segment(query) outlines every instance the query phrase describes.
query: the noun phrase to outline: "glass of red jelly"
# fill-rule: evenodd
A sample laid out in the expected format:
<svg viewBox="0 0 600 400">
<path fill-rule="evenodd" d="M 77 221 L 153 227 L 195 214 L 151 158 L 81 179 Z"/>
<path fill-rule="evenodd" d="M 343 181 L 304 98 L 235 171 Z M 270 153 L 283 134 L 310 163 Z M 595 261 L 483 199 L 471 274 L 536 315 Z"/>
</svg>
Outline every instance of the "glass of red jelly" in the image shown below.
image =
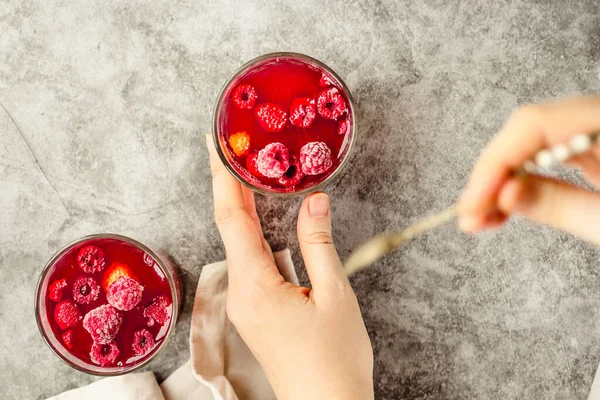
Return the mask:
<svg viewBox="0 0 600 400">
<path fill-rule="evenodd" d="M 41 334 L 52 351 L 62 360 L 73 368 L 90 374 L 107 376 L 123 374 L 141 368 L 150 362 L 165 346 L 174 329 L 181 303 L 181 287 L 175 264 L 163 253 L 153 251 L 148 247 L 128 237 L 111 234 L 96 234 L 79 239 L 60 250 L 48 263 L 42 272 L 37 285 L 35 302 L 36 318 Z"/>
<path fill-rule="evenodd" d="M 352 98 L 348 89 L 339 76 L 322 62 L 302 54 L 292 53 L 273 53 L 264 55 L 252 60 L 240 67 L 227 82 L 219 95 L 214 114 L 213 139 L 219 155 L 226 168 L 243 184 L 260 193 L 282 195 L 296 195 L 314 191 L 325 185 L 336 177 L 347 162 L 356 134 L 356 123 Z"/>
</svg>

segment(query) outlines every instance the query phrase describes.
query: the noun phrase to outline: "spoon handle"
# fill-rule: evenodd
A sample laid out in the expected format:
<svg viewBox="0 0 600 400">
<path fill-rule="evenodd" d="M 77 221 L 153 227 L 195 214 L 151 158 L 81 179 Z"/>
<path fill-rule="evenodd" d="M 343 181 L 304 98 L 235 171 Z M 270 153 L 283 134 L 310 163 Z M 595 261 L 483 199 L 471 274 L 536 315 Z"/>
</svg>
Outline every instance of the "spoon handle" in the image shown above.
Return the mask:
<svg viewBox="0 0 600 400">
<path fill-rule="evenodd" d="M 365 268 L 393 250 L 426 231 L 433 229 L 451 220 L 458 215 L 457 204 L 444 211 L 422 220 L 402 231 L 378 235 L 367 241 L 353 252 L 344 264 L 345 273 L 349 276 Z M 547 149 L 539 151 L 532 159 L 525 162 L 523 166 L 515 172 L 517 176 L 524 176 L 535 171 L 540 168 L 547 169 L 556 164 L 562 163 L 575 156 L 586 152 L 591 149 L 593 144 L 600 142 L 600 133 L 592 134 L 579 134 L 571 138 L 568 143 L 555 145 Z"/>
</svg>

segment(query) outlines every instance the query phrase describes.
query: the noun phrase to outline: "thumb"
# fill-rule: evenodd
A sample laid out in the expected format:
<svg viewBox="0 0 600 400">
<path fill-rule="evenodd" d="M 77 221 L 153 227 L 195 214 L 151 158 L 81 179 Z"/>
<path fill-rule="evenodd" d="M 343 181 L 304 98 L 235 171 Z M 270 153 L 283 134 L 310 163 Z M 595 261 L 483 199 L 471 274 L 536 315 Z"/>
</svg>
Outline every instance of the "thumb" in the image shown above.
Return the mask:
<svg viewBox="0 0 600 400">
<path fill-rule="evenodd" d="M 333 242 L 331 230 L 330 201 L 328 195 L 321 192 L 317 192 L 310 195 L 303 201 L 298 218 L 298 235 L 300 247 L 308 274 L 315 293 L 328 286 L 349 283 L 343 271 L 341 263 Z"/>
<path fill-rule="evenodd" d="M 551 179 L 532 176 L 528 176 L 524 178 L 513 178 L 506 182 L 499 194 L 498 203 L 500 210 L 508 215 L 514 213 L 519 214 L 530 220 L 552 226 L 571 233 L 600 245 L 600 195 L 596 194 L 568 184 Z"/>
</svg>

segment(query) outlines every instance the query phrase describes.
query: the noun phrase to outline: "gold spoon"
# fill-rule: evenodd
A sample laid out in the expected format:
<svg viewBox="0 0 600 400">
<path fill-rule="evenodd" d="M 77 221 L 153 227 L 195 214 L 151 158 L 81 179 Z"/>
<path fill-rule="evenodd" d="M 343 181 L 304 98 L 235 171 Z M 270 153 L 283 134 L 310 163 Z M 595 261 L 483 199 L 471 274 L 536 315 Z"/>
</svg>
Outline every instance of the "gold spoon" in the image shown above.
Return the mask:
<svg viewBox="0 0 600 400">
<path fill-rule="evenodd" d="M 435 228 L 448 222 L 458 215 L 457 204 L 438 214 L 422 220 L 403 231 L 378 235 L 367 241 L 354 251 L 346 261 L 344 265 L 345 274 L 349 276 L 367 267 L 395 249 L 424 232 Z M 591 135 L 581 134 L 572 137 L 568 143 L 555 145 L 551 148 L 539 151 L 533 159 L 528 161 L 519 169 L 515 171 L 515 175 L 523 177 L 539 168 L 547 169 L 558 163 L 562 163 L 572 157 L 588 151 L 594 143 L 600 142 L 600 132 Z"/>
<path fill-rule="evenodd" d="M 396 232 L 388 234 L 381 234 L 370 239 L 353 252 L 347 260 L 344 266 L 345 273 L 349 276 L 353 274 L 375 262 L 388 253 L 401 246 L 408 241 L 428 230 L 435 228 L 449 221 L 458 215 L 457 207 L 454 206 L 438 214 L 425 219 L 400 232 Z"/>
</svg>

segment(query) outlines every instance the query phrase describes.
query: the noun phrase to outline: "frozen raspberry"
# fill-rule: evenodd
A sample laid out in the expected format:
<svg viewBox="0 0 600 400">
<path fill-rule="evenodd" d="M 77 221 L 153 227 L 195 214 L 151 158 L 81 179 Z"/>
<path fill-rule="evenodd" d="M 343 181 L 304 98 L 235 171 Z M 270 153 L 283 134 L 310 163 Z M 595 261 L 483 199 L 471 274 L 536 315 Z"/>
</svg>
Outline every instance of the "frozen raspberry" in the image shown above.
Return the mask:
<svg viewBox="0 0 600 400">
<path fill-rule="evenodd" d="M 257 159 L 258 153 L 256 152 L 252 152 L 254 153 L 249 154 L 246 159 L 246 167 L 247 169 L 252 175 L 257 176 L 261 176 L 260 172 L 258 170 Z"/>
<path fill-rule="evenodd" d="M 68 330 L 62 334 L 62 339 L 64 344 L 68 349 L 72 349 L 74 342 L 73 335 L 73 331 L 69 329 L 70 330 Z"/>
<path fill-rule="evenodd" d="M 91 348 L 90 357 L 93 362 L 103 367 L 110 366 L 114 365 L 120 353 L 117 345 L 113 340 L 105 344 L 98 343 L 94 343 Z"/>
<path fill-rule="evenodd" d="M 229 139 L 229 143 L 234 153 L 239 157 L 244 155 L 249 152 L 250 144 L 250 137 L 247 133 L 242 131 L 231 135 Z"/>
<path fill-rule="evenodd" d="M 62 299 L 64 289 L 67 285 L 66 279 L 61 279 L 53 281 L 49 286 L 48 289 L 48 298 L 53 301 L 58 302 Z"/>
<path fill-rule="evenodd" d="M 145 329 L 140 330 L 135 332 L 133 338 L 132 349 L 136 355 L 144 355 L 151 351 L 155 345 L 154 339 L 152 335 L 149 331 Z"/>
<path fill-rule="evenodd" d="M 279 105 L 272 103 L 264 103 L 256 107 L 255 114 L 261 127 L 268 132 L 279 132 L 285 127 L 287 119 L 287 114 Z"/>
<path fill-rule="evenodd" d="M 81 319 L 82 315 L 77 305 L 71 300 L 67 299 L 62 301 L 56 305 L 54 312 L 54 318 L 56 322 L 62 330 L 72 327 L 78 324 Z"/>
<path fill-rule="evenodd" d="M 278 183 L 286 187 L 294 187 L 298 185 L 304 177 L 305 175 L 303 172 L 297 157 L 293 156 L 290 159 L 290 164 L 287 171 L 280 177 Z"/>
<path fill-rule="evenodd" d="M 105 291 L 107 291 L 109 286 L 119 278 L 119 277 L 124 276 L 129 277 L 137 281 L 137 279 L 129 267 L 126 264 L 114 263 L 106 270 L 103 277 L 102 286 Z"/>
<path fill-rule="evenodd" d="M 344 100 L 342 96 L 337 88 L 330 88 L 324 90 L 320 92 L 317 103 L 317 108 L 318 112 L 323 118 L 330 119 L 336 119 L 343 114 L 346 109 L 346 105 Z"/>
<path fill-rule="evenodd" d="M 333 80 L 329 75 L 324 72 L 323 72 L 320 79 L 319 86 L 322 87 L 332 86 L 334 84 Z"/>
<path fill-rule="evenodd" d="M 74 281 L 73 288 L 73 297 L 76 302 L 80 304 L 89 304 L 97 300 L 100 292 L 100 287 L 94 278 L 90 277 L 81 276 Z"/>
<path fill-rule="evenodd" d="M 121 276 L 109 286 L 106 295 L 108 302 L 117 309 L 123 311 L 128 311 L 134 308 L 141 300 L 143 291 L 143 286 L 141 285 L 135 280 L 126 276 Z"/>
<path fill-rule="evenodd" d="M 268 145 L 263 149 L 259 151 L 256 161 L 259 173 L 264 176 L 270 178 L 279 178 L 286 172 L 289 167 L 289 151 L 283 144 L 275 142 Z"/>
<path fill-rule="evenodd" d="M 106 304 L 89 311 L 83 319 L 83 326 L 90 334 L 95 343 L 106 344 L 112 341 L 120 329 L 122 322 L 122 314 L 110 305 Z"/>
<path fill-rule="evenodd" d="M 302 128 L 308 128 L 313 122 L 316 116 L 316 107 L 314 99 L 306 97 L 307 98 L 297 98 L 293 100 L 290 109 L 290 122 L 295 126 Z"/>
<path fill-rule="evenodd" d="M 345 119 L 341 121 L 340 121 L 338 125 L 338 129 L 337 133 L 340 135 L 343 135 L 347 133 L 348 129 L 348 121 L 349 120 Z"/>
<path fill-rule="evenodd" d="M 235 105 L 240 109 L 249 110 L 253 108 L 255 104 L 257 97 L 256 91 L 254 87 L 250 85 L 245 84 L 237 86 L 232 94 L 232 98 Z"/>
<path fill-rule="evenodd" d="M 156 297 L 151 304 L 146 307 L 143 312 L 144 316 L 150 319 L 148 322 L 148 326 L 152 326 L 156 322 L 162 325 L 170 318 L 169 310 L 168 308 L 171 303 L 169 299 L 165 296 L 160 295 Z"/>
<path fill-rule="evenodd" d="M 331 168 L 333 164 L 331 156 L 331 151 L 324 142 L 309 142 L 300 149 L 300 162 L 304 173 L 308 175 L 316 175 L 324 173 Z"/>
<path fill-rule="evenodd" d="M 91 274 L 95 272 L 101 272 L 105 267 L 106 262 L 103 251 L 96 246 L 90 245 L 82 248 L 79 252 L 77 258 L 77 262 L 80 268 L 86 273 Z"/>
<path fill-rule="evenodd" d="M 144 253 L 143 258 L 144 263 L 148 266 L 153 267 L 155 263 L 155 261 L 153 257 L 147 253 Z"/>
</svg>

